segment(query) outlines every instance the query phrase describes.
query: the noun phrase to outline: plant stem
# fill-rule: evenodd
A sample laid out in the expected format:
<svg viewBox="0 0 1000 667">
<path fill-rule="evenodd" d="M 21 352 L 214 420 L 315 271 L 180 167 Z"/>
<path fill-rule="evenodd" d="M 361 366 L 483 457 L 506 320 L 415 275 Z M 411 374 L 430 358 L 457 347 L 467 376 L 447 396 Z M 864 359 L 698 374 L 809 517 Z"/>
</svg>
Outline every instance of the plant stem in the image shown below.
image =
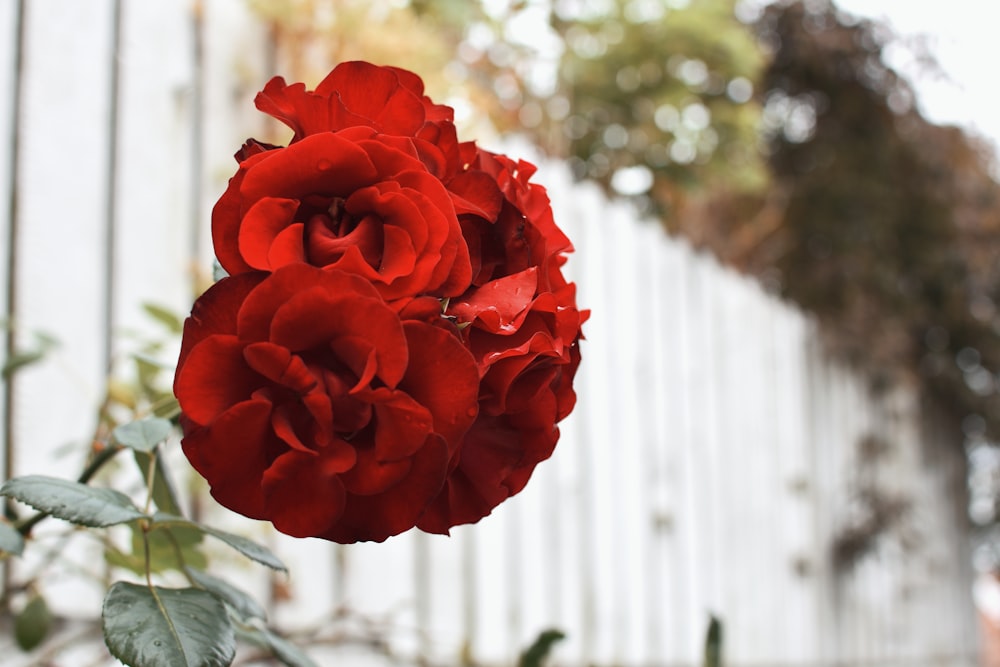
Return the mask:
<svg viewBox="0 0 1000 667">
<path fill-rule="evenodd" d="M 154 448 L 150 453 L 150 459 L 147 471 L 146 481 L 147 487 L 147 496 L 144 509 L 144 513 L 148 515 L 150 511 L 153 500 L 153 489 L 155 481 L 155 473 L 157 462 L 157 456 L 158 448 Z"/>
</svg>

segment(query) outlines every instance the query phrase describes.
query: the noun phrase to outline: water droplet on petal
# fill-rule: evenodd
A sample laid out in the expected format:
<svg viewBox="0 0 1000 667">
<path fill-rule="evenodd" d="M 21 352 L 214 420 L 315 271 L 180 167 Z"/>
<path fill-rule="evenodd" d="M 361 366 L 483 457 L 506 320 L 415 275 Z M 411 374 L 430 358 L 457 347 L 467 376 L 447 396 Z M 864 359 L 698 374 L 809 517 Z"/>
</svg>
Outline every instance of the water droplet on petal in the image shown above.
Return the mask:
<svg viewBox="0 0 1000 667">
<path fill-rule="evenodd" d="M 333 165 L 331 161 L 327 159 L 322 159 L 317 162 L 317 168 L 321 171 L 325 171 L 331 169 Z"/>
<path fill-rule="evenodd" d="M 467 416 L 472 417 L 476 416 L 478 411 L 476 407 L 469 407 L 467 411 Z"/>
</svg>

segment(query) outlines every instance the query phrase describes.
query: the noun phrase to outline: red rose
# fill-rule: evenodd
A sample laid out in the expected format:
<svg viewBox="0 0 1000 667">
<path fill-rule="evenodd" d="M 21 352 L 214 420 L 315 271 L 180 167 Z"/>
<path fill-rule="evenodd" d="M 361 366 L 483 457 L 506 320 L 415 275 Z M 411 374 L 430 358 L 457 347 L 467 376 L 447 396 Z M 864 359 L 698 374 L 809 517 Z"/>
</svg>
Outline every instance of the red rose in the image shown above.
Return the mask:
<svg viewBox="0 0 1000 667">
<path fill-rule="evenodd" d="M 413 527 L 443 486 L 450 462 L 477 413 L 478 370 L 471 354 L 452 331 L 420 321 L 404 321 L 383 300 L 371 283 L 357 275 L 292 263 L 270 274 L 248 273 L 221 280 L 197 300 L 185 326 L 174 390 L 183 411 L 183 449 L 194 467 L 210 482 L 213 496 L 225 506 L 250 517 L 272 521 L 279 530 L 295 536 L 316 536 L 340 542 L 384 539 Z"/>
<path fill-rule="evenodd" d="M 409 137 L 414 140 L 414 147 L 431 172 L 441 179 L 449 179 L 460 167 L 459 146 L 453 120 L 455 114 L 449 106 L 434 104 L 425 94 L 422 80 L 412 72 L 392 67 L 381 67 L 365 62 L 355 61 L 340 64 L 311 92 L 301 83 L 288 85 L 281 76 L 273 78 L 255 98 L 257 108 L 284 123 L 295 132 L 291 144 L 311 135 L 358 126 L 371 127 L 383 134 Z"/>
<path fill-rule="evenodd" d="M 287 148 L 249 139 L 236 155 L 240 167 L 212 212 L 212 231 L 217 258 L 230 275 L 199 298 L 186 325 L 174 388 L 183 411 L 184 451 L 222 504 L 251 517 L 269 520 L 286 533 L 345 542 L 381 539 L 414 527 L 445 534 L 452 526 L 477 521 L 524 487 L 537 464 L 550 456 L 559 437 L 558 423 L 572 410 L 582 324 L 588 313 L 577 310 L 574 286 L 566 281 L 561 268 L 572 245 L 555 223 L 545 189 L 529 181 L 536 167 L 457 141 L 452 110 L 425 97 L 419 77 L 404 70 L 355 62 L 340 65 L 312 91 L 275 77 L 256 98 L 258 108 L 287 124 L 295 132 Z"/>
<path fill-rule="evenodd" d="M 559 269 L 565 260 L 564 254 L 572 251 L 572 244 L 554 222 L 549 200 L 544 188 L 528 181 L 537 168 L 526 161 L 517 161 L 471 146 L 463 146 L 466 169 L 448 183 L 469 249 L 472 266 L 472 284 L 478 286 L 493 280 L 518 273 L 530 267 L 540 267 L 540 290 L 556 290 L 567 284 Z"/>
<path fill-rule="evenodd" d="M 504 500 L 523 489 L 536 465 L 550 456 L 560 435 L 556 424 L 568 415 L 576 401 L 571 384 L 580 360 L 579 350 L 580 326 L 587 316 L 575 308 L 575 289 L 571 284 L 556 292 L 538 292 L 538 269 L 532 268 L 517 274 L 493 281 L 451 304 L 447 314 L 462 323 L 470 323 L 463 331 L 482 378 L 479 395 L 479 416 L 451 461 L 448 483 L 416 525 L 427 532 L 447 533 L 450 526 L 478 521 Z"/>
<path fill-rule="evenodd" d="M 221 266 L 232 275 L 254 270 L 272 271 L 290 263 L 305 263 L 355 273 L 372 283 L 384 298 L 392 299 L 424 293 L 447 297 L 463 293 L 470 282 L 471 272 L 467 248 L 447 189 L 423 166 L 410 139 L 381 135 L 369 127 L 358 127 L 309 135 L 283 149 L 256 144 L 245 147 L 245 157 L 213 211 L 212 224 L 214 246 Z"/>
</svg>

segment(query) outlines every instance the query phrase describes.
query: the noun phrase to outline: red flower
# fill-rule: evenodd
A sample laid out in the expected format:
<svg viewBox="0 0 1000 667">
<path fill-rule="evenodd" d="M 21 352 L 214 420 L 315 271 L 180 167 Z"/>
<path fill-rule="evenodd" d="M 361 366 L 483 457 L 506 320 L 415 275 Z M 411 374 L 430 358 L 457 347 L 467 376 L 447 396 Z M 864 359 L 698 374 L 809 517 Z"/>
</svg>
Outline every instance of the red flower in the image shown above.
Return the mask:
<svg viewBox="0 0 1000 667">
<path fill-rule="evenodd" d="M 380 540 L 414 526 L 444 534 L 454 525 L 477 521 L 524 487 L 537 464 L 550 456 L 560 434 L 557 425 L 575 405 L 572 383 L 580 358 L 581 326 L 588 314 L 577 309 L 574 288 L 561 271 L 572 244 L 556 225 L 545 189 L 529 181 L 536 167 L 457 141 L 452 110 L 426 98 L 420 78 L 404 70 L 353 61 L 339 66 L 312 91 L 275 77 L 256 98 L 257 107 L 288 125 L 295 132 L 287 148 L 249 139 L 236 155 L 240 167 L 212 212 L 213 241 L 219 262 L 231 275 L 199 298 L 187 323 L 174 387 L 183 411 L 184 451 L 222 504 L 249 516 L 272 521 L 281 531 L 339 541 Z"/>
<path fill-rule="evenodd" d="M 288 147 L 261 150 L 246 157 L 213 210 L 213 239 L 219 263 L 232 275 L 254 270 L 269 270 L 300 262 L 352 272 L 370 281 L 387 300 L 424 292 L 445 297 L 461 294 L 469 284 L 471 272 L 467 249 L 448 193 L 440 181 L 428 172 L 417 156 L 410 140 L 382 135 L 364 126 L 339 131 L 310 135 Z"/>
<path fill-rule="evenodd" d="M 538 463 L 550 457 L 560 434 L 556 424 L 568 415 L 575 403 L 572 381 L 580 360 L 579 349 L 580 326 L 588 315 L 575 309 L 575 289 L 571 284 L 559 292 L 537 292 L 538 270 L 533 268 L 487 284 L 450 306 L 448 314 L 469 325 L 463 331 L 481 376 L 478 417 L 465 438 L 461 448 L 452 458 L 448 483 L 416 525 L 425 531 L 446 533 L 450 526 L 477 521 L 491 512 L 493 508 L 522 489 Z"/>
<path fill-rule="evenodd" d="M 185 329 L 174 389 L 184 414 L 184 451 L 195 468 L 211 483 L 213 496 L 225 506 L 250 517 L 272 521 L 279 530 L 295 536 L 317 536 L 336 541 L 381 540 L 411 528 L 443 486 L 450 462 L 477 413 L 478 374 L 472 357 L 457 336 L 440 327 L 416 321 L 402 321 L 367 281 L 355 275 L 295 264 L 270 274 L 250 273 L 223 279 L 197 300 Z"/>
<path fill-rule="evenodd" d="M 418 153 L 430 171 L 440 178 L 448 179 L 460 168 L 459 146 L 453 121 L 454 113 L 450 107 L 433 103 L 424 93 L 423 81 L 412 72 L 392 67 L 381 67 L 365 62 L 355 61 L 340 64 L 312 91 L 307 91 L 302 83 L 288 85 L 281 76 L 273 78 L 255 98 L 257 108 L 286 124 L 295 132 L 291 144 L 311 135 L 359 126 L 371 127 L 380 133 L 411 138 Z"/>
</svg>

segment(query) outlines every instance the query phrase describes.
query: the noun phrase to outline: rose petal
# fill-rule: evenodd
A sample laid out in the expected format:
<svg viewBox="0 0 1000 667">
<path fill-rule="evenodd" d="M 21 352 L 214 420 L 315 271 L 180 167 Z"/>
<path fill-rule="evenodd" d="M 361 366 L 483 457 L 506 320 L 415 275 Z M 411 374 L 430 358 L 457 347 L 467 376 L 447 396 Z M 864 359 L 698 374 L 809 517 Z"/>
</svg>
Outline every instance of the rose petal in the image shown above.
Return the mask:
<svg viewBox="0 0 1000 667">
<path fill-rule="evenodd" d="M 458 214 L 473 214 L 482 218 L 487 221 L 494 221 L 499 215 L 503 200 L 503 195 L 493 178 L 481 171 L 470 171 L 459 174 L 447 184 Z"/>
<path fill-rule="evenodd" d="M 398 76 L 389 68 L 379 67 L 366 62 L 355 61 L 340 63 L 316 88 L 316 93 L 328 95 L 337 93 L 347 109 L 354 113 L 372 120 L 378 129 L 388 134 L 412 135 L 424 123 L 424 107 L 419 97 L 401 85 Z"/>
<path fill-rule="evenodd" d="M 178 370 L 184 365 L 191 349 L 207 337 L 214 334 L 237 334 L 237 313 L 248 293 L 262 281 L 264 274 L 241 274 L 241 275 L 224 278 L 211 287 L 197 299 L 193 305 L 191 315 L 185 320 L 180 353 L 177 365 Z"/>
<path fill-rule="evenodd" d="M 380 462 L 396 461 L 413 455 L 424 442 L 433 429 L 434 421 L 429 409 L 403 392 L 380 387 L 371 394 L 376 417 L 375 428 L 375 457 Z"/>
<path fill-rule="evenodd" d="M 439 436 L 431 435 L 415 456 L 409 459 L 411 466 L 405 477 L 382 492 L 372 495 L 348 495 L 346 508 L 339 521 L 319 537 L 346 544 L 361 541 L 382 541 L 391 536 L 412 528 L 430 500 L 441 490 L 447 472 L 448 454 L 446 445 Z"/>
<path fill-rule="evenodd" d="M 294 223 L 282 230 L 273 240 L 267 254 L 267 266 L 271 271 L 287 264 L 307 262 L 304 240 L 304 225 L 300 223 Z"/>
<path fill-rule="evenodd" d="M 471 355 L 456 336 L 443 329 L 419 321 L 408 321 L 403 324 L 411 354 L 405 376 L 398 388 L 429 409 L 434 419 L 434 431 L 442 435 L 451 450 L 457 447 L 466 431 L 475 420 L 478 409 L 479 374 Z"/>
<path fill-rule="evenodd" d="M 243 345 L 236 336 L 218 334 L 208 337 L 192 348 L 175 379 L 175 392 L 183 412 L 189 419 L 198 424 L 205 425 L 236 404 L 249 399 L 252 393 L 263 384 L 264 378 L 249 367 L 243 357 Z"/>
<path fill-rule="evenodd" d="M 322 346 L 334 351 L 342 362 L 359 378 L 366 376 L 371 350 L 375 351 L 377 363 L 376 375 L 388 386 L 393 387 L 402 379 L 408 360 L 408 353 L 402 325 L 394 311 L 381 301 L 357 297 L 349 293 L 335 294 L 317 287 L 291 298 L 277 310 L 271 323 L 270 340 L 293 351 L 311 350 Z"/>
<path fill-rule="evenodd" d="M 369 496 L 384 492 L 402 480 L 410 472 L 412 465 L 408 458 L 391 461 L 380 461 L 373 448 L 369 447 L 364 449 L 357 450 L 357 461 L 355 466 L 341 476 L 342 481 L 348 492 L 354 495 Z"/>
<path fill-rule="evenodd" d="M 256 287 L 248 294 L 239 309 L 237 320 L 237 330 L 241 339 L 249 341 L 269 340 L 271 324 L 277 305 L 284 303 L 297 294 L 316 288 L 335 294 L 352 293 L 364 298 L 379 299 L 378 293 L 369 282 L 357 276 L 340 272 L 326 272 L 319 268 L 303 264 L 290 264 L 277 270 L 265 279 L 259 275 Z"/>
<path fill-rule="evenodd" d="M 459 299 L 450 302 L 447 314 L 456 318 L 461 322 L 471 322 L 479 320 L 477 325 L 492 333 L 509 334 L 517 330 L 517 320 L 533 301 L 537 284 L 537 269 L 533 267 L 521 272 L 492 281 L 469 291 Z"/>
<path fill-rule="evenodd" d="M 244 261 L 254 268 L 266 270 L 272 268 L 269 255 L 276 238 L 293 223 L 299 204 L 298 200 L 274 197 L 264 197 L 254 203 L 244 215 L 239 231 L 239 251 Z"/>
<path fill-rule="evenodd" d="M 182 444 L 184 452 L 194 468 L 209 482 L 213 496 L 224 506 L 252 518 L 264 519 L 263 498 L 260 488 L 260 481 L 264 471 L 270 463 L 267 452 L 272 451 L 275 439 L 270 428 L 271 403 L 263 400 L 248 400 L 235 405 L 208 425 L 190 430 L 186 428 Z"/>
<path fill-rule="evenodd" d="M 338 473 L 345 469 L 346 461 L 341 458 L 326 458 L 293 450 L 279 456 L 263 475 L 262 488 L 267 515 L 277 529 L 284 533 L 297 537 L 307 537 L 321 534 L 337 521 L 344 509 L 346 494 Z"/>
<path fill-rule="evenodd" d="M 286 148 L 261 154 L 262 159 L 247 170 L 240 187 L 240 194 L 246 206 L 266 197 L 276 197 L 301 200 L 311 195 L 321 194 L 330 197 L 345 196 L 371 183 L 378 175 L 374 166 L 364 150 L 356 143 L 333 133 L 322 133 L 308 136 Z"/>
</svg>

